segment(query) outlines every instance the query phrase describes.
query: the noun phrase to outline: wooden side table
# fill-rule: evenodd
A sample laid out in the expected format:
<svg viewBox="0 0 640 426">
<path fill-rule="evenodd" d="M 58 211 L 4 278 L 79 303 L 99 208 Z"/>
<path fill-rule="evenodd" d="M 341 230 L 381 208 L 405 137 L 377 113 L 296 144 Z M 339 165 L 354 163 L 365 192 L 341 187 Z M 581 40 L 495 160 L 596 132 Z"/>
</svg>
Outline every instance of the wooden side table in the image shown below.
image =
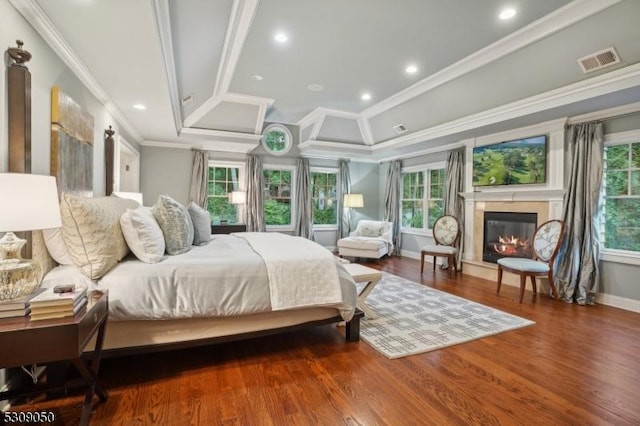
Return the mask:
<svg viewBox="0 0 640 426">
<path fill-rule="evenodd" d="M 364 302 L 366 298 L 375 287 L 382 277 L 382 273 L 378 270 L 355 263 L 350 263 L 342 265 L 352 277 L 356 283 L 365 282 L 365 285 L 357 296 L 357 307 L 361 309 L 366 315 L 368 319 L 375 319 L 379 316 Z"/>
<path fill-rule="evenodd" d="M 93 291 L 88 294 L 87 308 L 70 318 L 35 321 L 30 321 L 28 317 L 5 319 L 0 320 L 0 367 L 4 368 L 35 364 L 43 364 L 64 361 L 70 361 L 81 375 L 80 379 L 71 380 L 61 384 L 52 384 L 38 385 L 27 390 L 13 390 L 0 392 L 0 401 L 39 393 L 59 391 L 79 387 L 86 387 L 85 399 L 80 424 L 88 425 L 91 412 L 92 398 L 95 393 L 101 402 L 105 402 L 109 395 L 100 387 L 97 377 L 108 314 L 108 293 L 100 291 Z M 89 342 L 97 332 L 94 353 L 90 356 L 82 356 Z"/>
<path fill-rule="evenodd" d="M 211 234 L 229 234 L 235 232 L 246 232 L 246 224 L 230 224 L 226 225 L 211 225 Z"/>
</svg>

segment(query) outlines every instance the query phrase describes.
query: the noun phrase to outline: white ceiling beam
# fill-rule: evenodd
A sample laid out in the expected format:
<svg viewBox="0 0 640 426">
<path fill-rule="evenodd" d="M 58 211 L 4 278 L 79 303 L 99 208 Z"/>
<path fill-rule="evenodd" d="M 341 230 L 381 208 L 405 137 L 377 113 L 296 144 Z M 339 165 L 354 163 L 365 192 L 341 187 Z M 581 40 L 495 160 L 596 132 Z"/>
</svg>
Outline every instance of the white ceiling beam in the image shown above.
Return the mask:
<svg viewBox="0 0 640 426">
<path fill-rule="evenodd" d="M 623 0 L 576 0 L 564 6 L 528 25 L 451 65 L 433 74 L 405 89 L 362 111 L 364 117 L 369 119 L 416 97 L 420 95 L 501 58 L 593 15 L 618 3 Z"/>
<path fill-rule="evenodd" d="M 186 135 L 207 138 L 239 139 L 241 140 L 258 141 L 263 137 L 259 134 L 246 133 L 226 131 L 216 130 L 197 128 L 183 128 L 180 133 L 180 136 Z"/>
</svg>

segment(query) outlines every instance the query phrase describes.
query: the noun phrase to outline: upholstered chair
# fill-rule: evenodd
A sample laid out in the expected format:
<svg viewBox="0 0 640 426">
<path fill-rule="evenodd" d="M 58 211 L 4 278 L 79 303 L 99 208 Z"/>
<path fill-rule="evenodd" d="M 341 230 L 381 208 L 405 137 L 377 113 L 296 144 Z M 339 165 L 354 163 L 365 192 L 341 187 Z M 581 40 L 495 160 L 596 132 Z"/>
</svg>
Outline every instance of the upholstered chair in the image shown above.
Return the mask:
<svg viewBox="0 0 640 426">
<path fill-rule="evenodd" d="M 391 222 L 386 221 L 360 220 L 355 231 L 351 232 L 348 237 L 344 238 L 338 240 L 337 244 L 340 256 L 371 258 L 377 259 L 392 252 L 393 246 L 393 227 Z"/>
<path fill-rule="evenodd" d="M 520 290 L 519 303 L 522 303 L 525 289 L 526 278 L 530 276 L 534 296 L 537 292 L 536 276 L 547 276 L 554 298 L 558 298 L 557 292 L 554 281 L 553 265 L 563 238 L 565 229 L 565 223 L 560 220 L 550 220 L 539 226 L 535 232 L 533 238 L 533 247 L 534 259 L 525 258 L 507 257 L 498 260 L 498 270 L 497 293 L 501 289 L 503 270 L 520 275 Z"/>
<path fill-rule="evenodd" d="M 421 249 L 421 261 L 420 268 L 421 274 L 423 273 L 425 256 L 433 256 L 433 270 L 435 271 L 437 257 L 445 257 L 448 261 L 448 268 L 450 276 L 453 269 L 457 272 L 457 263 L 456 259 L 458 252 L 456 245 L 460 236 L 460 224 L 456 217 L 449 215 L 445 215 L 438 218 L 435 222 L 433 228 L 433 236 L 435 244 L 423 246 Z"/>
</svg>

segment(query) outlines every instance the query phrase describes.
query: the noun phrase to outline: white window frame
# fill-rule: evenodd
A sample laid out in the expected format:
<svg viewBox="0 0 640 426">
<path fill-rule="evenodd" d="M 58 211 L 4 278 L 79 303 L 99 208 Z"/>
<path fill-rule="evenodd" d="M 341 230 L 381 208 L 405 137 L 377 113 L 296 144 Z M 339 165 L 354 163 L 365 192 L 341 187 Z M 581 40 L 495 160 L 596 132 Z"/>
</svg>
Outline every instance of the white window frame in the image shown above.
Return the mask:
<svg viewBox="0 0 640 426">
<path fill-rule="evenodd" d="M 291 171 L 291 210 L 291 223 L 287 225 L 265 225 L 268 232 L 269 231 L 281 231 L 290 232 L 294 231 L 294 226 L 297 216 L 296 182 L 296 166 L 271 164 L 265 164 L 263 167 L 263 172 L 266 170 L 286 170 Z M 264 206 L 263 208 L 263 214 L 264 212 Z"/>
<path fill-rule="evenodd" d="M 231 161 L 209 160 L 207 170 L 207 194 L 208 192 L 208 171 L 210 167 L 238 168 L 239 191 L 246 191 L 245 186 L 245 162 Z M 244 224 L 246 216 L 246 204 L 240 204 L 237 208 L 237 217 L 236 219 L 238 224 Z M 206 196 L 209 198 L 209 195 Z"/>
<path fill-rule="evenodd" d="M 287 127 L 281 124 L 275 123 L 267 126 L 264 130 L 262 134 L 261 143 L 266 152 L 272 155 L 277 156 L 283 156 L 288 153 L 291 149 L 294 143 L 293 136 L 291 132 Z M 274 131 L 282 131 L 285 135 L 286 147 L 281 151 L 274 151 L 268 147 L 265 140 L 267 133 Z"/>
<path fill-rule="evenodd" d="M 606 248 L 604 246 L 604 238 L 601 238 L 600 256 L 600 260 L 618 263 L 637 265 L 640 265 L 640 252 Z M 609 134 L 605 135 L 605 146 L 610 146 L 640 142 L 640 130 L 629 131 Z M 604 237 L 604 210 L 601 219 L 601 224 L 600 229 L 601 237 Z M 604 189 L 605 182 L 603 174 L 602 188 Z M 602 201 L 604 204 L 604 197 Z"/>
<path fill-rule="evenodd" d="M 401 176 L 407 173 L 420 172 L 424 172 L 424 192 L 422 201 L 423 205 L 423 212 L 428 212 L 428 202 L 430 199 L 429 193 L 430 181 L 430 175 L 428 172 L 432 170 L 445 169 L 446 167 L 446 162 L 440 161 L 441 162 L 436 162 L 413 166 L 405 167 L 401 169 Z M 427 228 L 428 222 L 427 218 L 423 218 L 423 228 L 414 228 L 401 226 L 401 232 L 407 234 L 411 234 L 423 236 L 433 237 L 433 229 Z M 401 195 L 400 200 L 400 206 L 401 218 L 402 216 L 402 203 L 403 199 Z"/>
<path fill-rule="evenodd" d="M 310 167 L 310 173 L 330 173 L 336 175 L 336 191 L 338 192 L 340 185 L 340 176 L 338 168 L 326 167 Z M 314 230 L 321 230 L 325 231 L 336 230 L 338 229 L 338 222 L 340 215 L 337 209 L 338 200 L 336 199 L 336 224 L 314 224 L 313 227 Z"/>
</svg>

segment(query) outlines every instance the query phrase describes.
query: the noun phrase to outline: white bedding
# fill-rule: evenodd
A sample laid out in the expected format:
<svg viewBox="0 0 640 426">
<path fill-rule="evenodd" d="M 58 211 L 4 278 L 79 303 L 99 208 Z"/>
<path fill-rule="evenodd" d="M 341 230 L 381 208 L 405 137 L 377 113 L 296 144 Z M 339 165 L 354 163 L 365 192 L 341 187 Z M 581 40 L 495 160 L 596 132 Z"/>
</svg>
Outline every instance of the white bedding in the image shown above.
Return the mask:
<svg viewBox="0 0 640 426">
<path fill-rule="evenodd" d="M 96 283 L 92 282 L 72 266 L 59 266 L 46 275 L 43 286 L 51 286 L 61 283 L 83 283 L 95 288 L 109 289 L 110 320 L 174 319 L 241 315 L 272 311 L 271 296 L 266 266 L 263 260 L 244 239 L 231 235 L 213 235 L 209 244 L 202 246 L 193 246 L 189 252 L 174 256 L 167 256 L 159 263 L 147 264 L 130 257 L 121 262 Z M 339 310 L 345 320 L 351 319 L 356 299 L 356 290 L 353 281 L 342 267 L 337 266 L 341 299 L 328 305 L 325 298 L 320 298 L 319 306 L 332 306 Z M 306 293 L 301 307 L 311 306 Z M 297 284 L 293 279 L 291 285 Z M 294 304 L 289 307 L 299 307 Z"/>
</svg>

